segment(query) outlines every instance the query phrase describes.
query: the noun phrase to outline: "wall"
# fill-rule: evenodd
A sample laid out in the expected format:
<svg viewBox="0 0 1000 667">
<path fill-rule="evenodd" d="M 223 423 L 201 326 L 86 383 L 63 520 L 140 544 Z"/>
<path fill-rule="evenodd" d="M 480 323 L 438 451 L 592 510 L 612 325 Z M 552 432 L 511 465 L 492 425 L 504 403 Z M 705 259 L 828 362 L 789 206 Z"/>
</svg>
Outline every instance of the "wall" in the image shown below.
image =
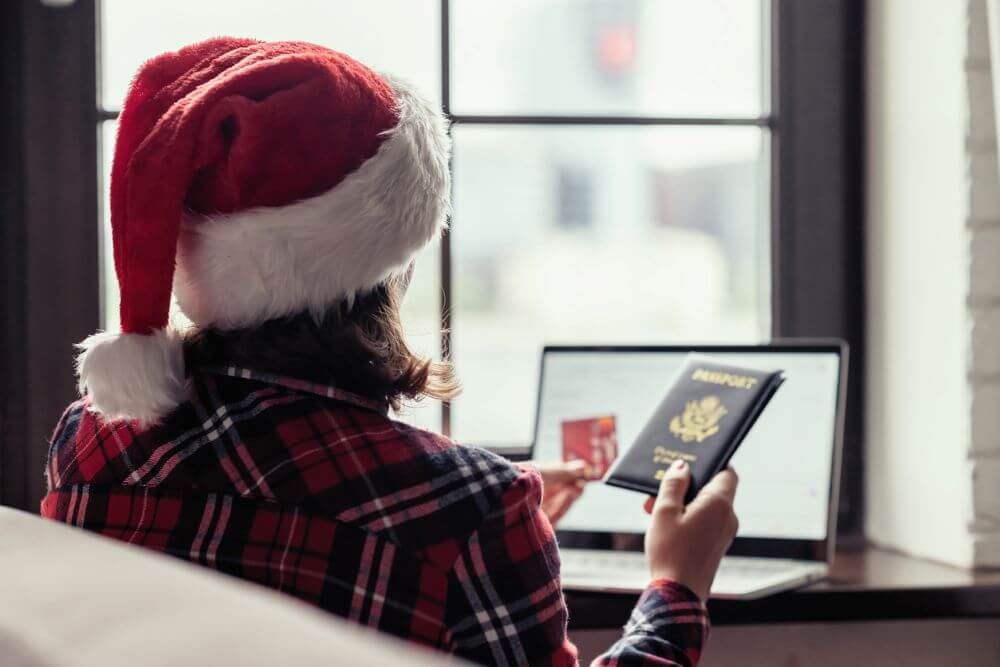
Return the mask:
<svg viewBox="0 0 1000 667">
<path fill-rule="evenodd" d="M 866 476 L 866 533 L 872 541 L 916 555 L 959 565 L 1000 565 L 1000 271 L 995 260 L 1000 249 L 1000 200 L 984 0 L 942 3 L 935 0 L 884 0 L 869 3 L 868 157 L 868 382 Z"/>
<path fill-rule="evenodd" d="M 971 264 L 969 302 L 973 320 L 972 351 L 970 363 L 970 380 L 973 387 L 971 457 L 973 469 L 973 520 L 969 527 L 973 537 L 974 564 L 1000 566 L 1000 357 L 997 353 L 1000 348 L 1000 174 L 997 144 L 997 121 L 993 92 L 1000 77 L 1000 71 L 991 71 L 992 62 L 1000 62 L 1000 4 L 993 0 L 971 0 L 969 13 L 968 50 L 965 69 L 969 108 L 967 134 L 970 186 L 970 214 L 969 219 Z"/>
</svg>

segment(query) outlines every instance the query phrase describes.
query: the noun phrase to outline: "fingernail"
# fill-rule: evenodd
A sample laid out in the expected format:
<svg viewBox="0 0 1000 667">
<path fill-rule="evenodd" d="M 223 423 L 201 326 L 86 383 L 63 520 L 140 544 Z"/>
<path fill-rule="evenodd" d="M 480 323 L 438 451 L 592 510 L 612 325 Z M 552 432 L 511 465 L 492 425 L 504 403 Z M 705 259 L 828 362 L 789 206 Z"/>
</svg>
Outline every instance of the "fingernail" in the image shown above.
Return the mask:
<svg viewBox="0 0 1000 667">
<path fill-rule="evenodd" d="M 686 462 L 682 459 L 675 459 L 671 465 L 671 468 L 677 471 L 682 471 L 686 466 Z"/>
</svg>

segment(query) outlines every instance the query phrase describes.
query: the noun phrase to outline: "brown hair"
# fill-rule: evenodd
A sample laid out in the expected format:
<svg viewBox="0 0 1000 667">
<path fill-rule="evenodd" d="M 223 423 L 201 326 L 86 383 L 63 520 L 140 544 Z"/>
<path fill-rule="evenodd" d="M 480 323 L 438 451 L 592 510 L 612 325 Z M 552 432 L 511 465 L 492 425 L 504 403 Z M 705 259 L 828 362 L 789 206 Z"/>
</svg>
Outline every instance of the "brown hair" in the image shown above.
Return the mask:
<svg viewBox="0 0 1000 667">
<path fill-rule="evenodd" d="M 398 409 L 403 399 L 417 400 L 422 397 L 448 401 L 458 395 L 460 388 L 450 363 L 436 361 L 416 355 L 407 344 L 400 316 L 400 303 L 408 277 L 390 279 L 367 294 L 356 297 L 352 304 L 343 301 L 319 317 L 305 313 L 268 321 L 253 328 L 226 331 L 203 329 L 189 335 L 185 342 L 186 366 L 190 368 L 208 364 L 231 364 L 269 373 L 283 374 L 324 383 L 330 383 L 349 391 L 380 399 L 384 397 L 394 409 Z"/>
</svg>

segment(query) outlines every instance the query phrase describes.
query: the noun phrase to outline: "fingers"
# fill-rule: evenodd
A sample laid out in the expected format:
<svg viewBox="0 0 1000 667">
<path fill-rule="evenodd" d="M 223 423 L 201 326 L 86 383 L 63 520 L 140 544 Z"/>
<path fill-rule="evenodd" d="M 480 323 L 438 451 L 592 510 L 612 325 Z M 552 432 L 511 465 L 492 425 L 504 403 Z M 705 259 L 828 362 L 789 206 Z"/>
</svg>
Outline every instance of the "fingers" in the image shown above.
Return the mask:
<svg viewBox="0 0 1000 667">
<path fill-rule="evenodd" d="M 585 480 L 586 476 L 586 465 L 584 461 L 580 460 L 565 462 L 550 462 L 542 463 L 532 462 L 531 465 L 538 471 L 542 478 L 543 484 L 549 487 L 566 484 L 573 483 L 579 480 Z"/>
<path fill-rule="evenodd" d="M 738 479 L 735 472 L 728 468 L 715 476 L 702 489 L 688 507 L 687 518 L 693 521 L 705 521 L 720 528 L 731 537 L 735 534 L 738 528 L 738 520 L 733 509 L 733 505 Z"/>
<path fill-rule="evenodd" d="M 677 458 L 666 471 L 659 488 L 659 492 L 654 504 L 654 508 L 659 511 L 682 512 L 684 507 L 684 498 L 691 481 L 690 469 L 685 461 Z"/>
<path fill-rule="evenodd" d="M 738 477 L 732 468 L 727 468 L 717 474 L 708 482 L 699 494 L 717 494 L 721 496 L 730 503 L 734 502 L 736 490 L 738 483 Z"/>
</svg>

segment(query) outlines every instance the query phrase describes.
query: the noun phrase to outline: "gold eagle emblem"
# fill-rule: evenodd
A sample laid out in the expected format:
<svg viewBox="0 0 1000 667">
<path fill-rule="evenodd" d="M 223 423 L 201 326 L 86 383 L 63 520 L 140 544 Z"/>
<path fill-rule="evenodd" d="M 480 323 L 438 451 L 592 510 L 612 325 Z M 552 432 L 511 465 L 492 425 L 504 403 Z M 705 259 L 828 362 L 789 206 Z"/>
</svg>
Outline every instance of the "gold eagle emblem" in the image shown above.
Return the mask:
<svg viewBox="0 0 1000 667">
<path fill-rule="evenodd" d="M 718 397 L 710 395 L 701 399 L 687 402 L 682 414 L 672 418 L 669 426 L 671 433 L 684 442 L 702 442 L 719 431 L 718 421 L 728 412 Z"/>
</svg>

